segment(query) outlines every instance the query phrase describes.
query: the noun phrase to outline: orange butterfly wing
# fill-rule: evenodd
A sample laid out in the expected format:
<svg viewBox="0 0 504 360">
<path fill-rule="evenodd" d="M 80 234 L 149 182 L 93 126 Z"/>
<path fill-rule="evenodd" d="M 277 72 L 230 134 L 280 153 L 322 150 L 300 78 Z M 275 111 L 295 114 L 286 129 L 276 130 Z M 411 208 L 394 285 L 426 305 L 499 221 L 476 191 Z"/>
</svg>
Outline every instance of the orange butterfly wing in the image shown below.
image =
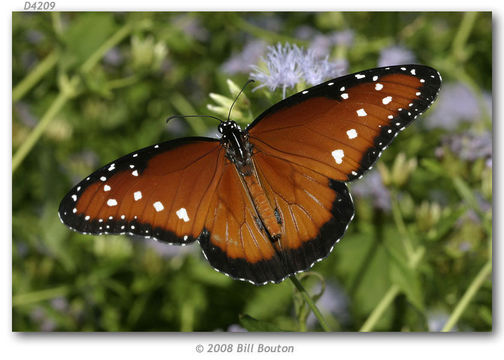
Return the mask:
<svg viewBox="0 0 504 360">
<path fill-rule="evenodd" d="M 92 234 L 121 234 L 126 233 L 150 237 L 169 243 L 184 244 L 194 241 L 203 230 L 204 220 L 208 211 L 211 197 L 221 176 L 224 162 L 224 152 L 218 140 L 206 138 L 186 138 L 151 146 L 125 156 L 99 169 L 74 187 L 61 202 L 59 213 L 61 221 L 76 231 Z"/>
</svg>

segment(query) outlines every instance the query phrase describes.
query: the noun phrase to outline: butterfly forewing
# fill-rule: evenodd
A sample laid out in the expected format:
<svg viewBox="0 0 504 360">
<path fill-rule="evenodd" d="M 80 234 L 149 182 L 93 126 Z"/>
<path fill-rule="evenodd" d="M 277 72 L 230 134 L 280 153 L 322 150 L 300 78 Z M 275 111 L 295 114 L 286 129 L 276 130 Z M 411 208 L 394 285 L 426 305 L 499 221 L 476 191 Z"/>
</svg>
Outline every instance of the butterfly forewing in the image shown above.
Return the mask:
<svg viewBox="0 0 504 360">
<path fill-rule="evenodd" d="M 374 163 L 396 135 L 407 126 L 433 103 L 439 89 L 441 80 L 438 72 L 431 68 L 419 65 L 403 65 L 369 70 L 328 81 L 287 98 L 266 111 L 249 126 L 249 133 L 252 140 L 262 144 L 263 150 L 321 173 L 334 180 L 347 181 L 361 176 Z"/>
</svg>

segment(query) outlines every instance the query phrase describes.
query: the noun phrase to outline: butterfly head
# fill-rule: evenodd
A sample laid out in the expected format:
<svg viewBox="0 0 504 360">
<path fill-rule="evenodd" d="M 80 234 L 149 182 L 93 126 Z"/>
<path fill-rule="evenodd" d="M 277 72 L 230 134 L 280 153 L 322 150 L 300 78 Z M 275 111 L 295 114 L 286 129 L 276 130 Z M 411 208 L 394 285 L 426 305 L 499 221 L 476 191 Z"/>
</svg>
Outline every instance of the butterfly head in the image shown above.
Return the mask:
<svg viewBox="0 0 504 360">
<path fill-rule="evenodd" d="M 218 131 L 222 134 L 222 137 L 224 140 L 229 138 L 232 133 L 241 133 L 241 129 L 239 125 L 234 121 L 230 120 L 222 122 L 221 122 L 218 127 Z"/>
</svg>

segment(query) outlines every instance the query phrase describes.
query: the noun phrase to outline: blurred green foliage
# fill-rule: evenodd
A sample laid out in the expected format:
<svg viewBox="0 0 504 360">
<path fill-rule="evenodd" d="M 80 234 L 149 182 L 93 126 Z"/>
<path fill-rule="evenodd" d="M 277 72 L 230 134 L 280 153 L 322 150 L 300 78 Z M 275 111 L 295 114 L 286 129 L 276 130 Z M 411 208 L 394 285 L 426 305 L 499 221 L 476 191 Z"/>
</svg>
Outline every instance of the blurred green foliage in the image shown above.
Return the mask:
<svg viewBox="0 0 504 360">
<path fill-rule="evenodd" d="M 12 21 L 13 47 L 13 136 L 12 257 L 13 331 L 200 331 L 231 330 L 239 324 L 252 331 L 279 331 L 320 330 L 320 326 L 307 317 L 290 281 L 259 287 L 233 280 L 210 269 L 196 245 L 182 250 L 124 236 L 91 237 L 73 232 L 60 223 L 57 212 L 59 202 L 71 186 L 103 164 L 136 149 L 180 136 L 216 134 L 216 124 L 212 119 L 176 119 L 165 125 L 166 117 L 176 114 L 225 114 L 228 98 L 233 98 L 248 74 L 226 75 L 221 65 L 247 41 L 258 39 L 270 45 L 286 41 L 309 47 L 309 40 L 296 38 L 296 29 L 307 27 L 322 34 L 350 29 L 355 34 L 352 45 L 332 46 L 327 56 L 347 59 L 351 71 L 375 67 L 382 48 L 397 44 L 409 48 L 419 61 L 439 69 L 445 82 L 462 81 L 480 98 L 492 89 L 492 26 L 490 13 L 379 13 L 14 13 Z M 457 308 L 461 311 L 450 328 L 466 331 L 490 331 L 492 327 L 491 243 L 492 239 L 492 172 L 483 159 L 463 160 L 445 146 L 442 158 L 435 153 L 448 131 L 416 124 L 398 137 L 379 162 L 380 172 L 391 195 L 391 211 L 374 208 L 371 201 L 356 197 L 356 216 L 345 236 L 329 256 L 311 269 L 322 275 L 327 288 L 318 304 L 332 330 L 438 331 Z M 281 97 L 280 92 L 247 91 L 236 107 L 239 120 L 248 122 Z M 491 116 L 486 113 L 460 129 L 492 130 Z M 319 277 L 306 277 L 305 287 L 315 294 L 320 287 Z M 431 324 L 442 320 L 441 327 Z"/>
</svg>

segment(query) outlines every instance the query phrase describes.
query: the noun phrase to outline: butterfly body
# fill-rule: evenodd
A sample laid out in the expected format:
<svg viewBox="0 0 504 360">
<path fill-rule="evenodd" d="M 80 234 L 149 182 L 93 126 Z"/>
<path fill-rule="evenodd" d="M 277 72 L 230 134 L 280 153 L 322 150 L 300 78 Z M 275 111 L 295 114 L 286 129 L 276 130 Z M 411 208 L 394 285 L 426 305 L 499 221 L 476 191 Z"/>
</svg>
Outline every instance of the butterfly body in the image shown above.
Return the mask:
<svg viewBox="0 0 504 360">
<path fill-rule="evenodd" d="M 394 137 L 432 104 L 440 88 L 441 78 L 435 69 L 419 65 L 404 65 L 368 70 L 331 80 L 301 92 L 281 101 L 265 111 L 244 130 L 231 120 L 219 124 L 220 139 L 197 137 L 184 138 L 153 145 L 122 157 L 102 167 L 75 186 L 61 202 L 59 214 L 63 223 L 76 231 L 92 234 L 135 234 L 174 244 L 185 245 L 198 240 L 207 259 L 214 268 L 235 278 L 257 284 L 281 281 L 291 274 L 308 269 L 330 253 L 335 243 L 342 237 L 354 215 L 353 201 L 345 183 L 361 177 L 375 162 Z"/>
<path fill-rule="evenodd" d="M 281 228 L 280 230 L 281 219 L 280 215 L 276 214 L 272 204 L 268 200 L 260 181 L 253 160 L 253 148 L 248 139 L 247 131 L 242 131 L 238 125 L 233 121 L 227 121 L 220 124 L 219 129 L 222 135 L 221 142 L 226 149 L 226 156 L 230 162 L 234 164 L 239 175 L 244 188 L 246 189 L 250 203 L 256 211 L 255 221 L 262 231 L 272 240 L 277 240 L 281 235 Z"/>
</svg>

